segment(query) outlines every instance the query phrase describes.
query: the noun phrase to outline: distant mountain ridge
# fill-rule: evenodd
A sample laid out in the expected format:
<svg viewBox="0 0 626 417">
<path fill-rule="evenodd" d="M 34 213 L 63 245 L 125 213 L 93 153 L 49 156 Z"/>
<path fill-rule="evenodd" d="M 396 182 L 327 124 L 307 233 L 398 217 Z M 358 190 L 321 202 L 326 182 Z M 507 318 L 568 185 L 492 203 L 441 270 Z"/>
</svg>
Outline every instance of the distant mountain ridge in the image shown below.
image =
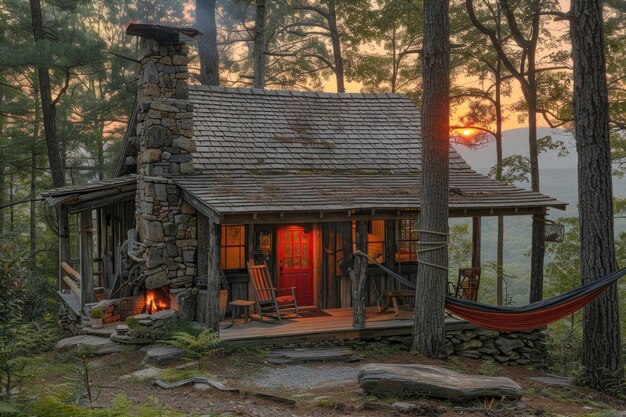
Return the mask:
<svg viewBox="0 0 626 417">
<path fill-rule="evenodd" d="M 560 150 L 549 150 L 539 155 L 540 177 L 541 192 L 568 203 L 567 211 L 551 210 L 550 218 L 569 217 L 574 217 L 578 215 L 577 208 L 578 191 L 577 186 L 577 157 L 574 138 L 571 133 L 561 129 L 538 128 L 538 137 L 551 136 L 555 140 L 562 141 L 568 152 L 566 156 L 560 156 Z M 496 161 L 496 145 L 494 141 L 478 148 L 471 148 L 463 145 L 455 144 L 455 148 L 474 170 L 487 174 Z M 518 128 L 503 132 L 503 156 L 520 155 L 529 156 L 528 128 Z M 614 195 L 621 198 L 626 198 L 626 178 L 613 177 Z M 626 221 L 616 220 L 616 228 L 626 231 Z M 519 183 L 518 186 L 525 188 L 530 188 L 530 183 Z"/>
</svg>

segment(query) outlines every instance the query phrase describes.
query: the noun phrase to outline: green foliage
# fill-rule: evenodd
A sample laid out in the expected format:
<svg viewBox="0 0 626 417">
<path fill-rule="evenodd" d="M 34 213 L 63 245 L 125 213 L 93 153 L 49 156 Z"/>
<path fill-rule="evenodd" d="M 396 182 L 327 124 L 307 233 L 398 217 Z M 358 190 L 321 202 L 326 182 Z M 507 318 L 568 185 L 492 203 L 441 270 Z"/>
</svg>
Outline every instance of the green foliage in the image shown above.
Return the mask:
<svg viewBox="0 0 626 417">
<path fill-rule="evenodd" d="M 138 319 L 135 317 L 131 316 L 126 318 L 125 322 L 131 331 L 134 330 L 138 329 L 140 326 L 139 319 Z"/>
<path fill-rule="evenodd" d="M 23 258 L 16 253 L 11 245 L 0 245 L 0 388 L 7 396 L 11 396 L 11 389 L 18 387 L 30 375 L 31 369 L 29 357 L 50 348 L 56 339 L 56 328 L 51 316 L 45 314 L 45 301 L 42 303 L 38 281 L 29 275 L 28 271 L 23 265 Z"/>
<path fill-rule="evenodd" d="M 480 365 L 477 370 L 480 375 L 493 376 L 498 376 L 505 375 L 505 372 L 502 366 L 492 361 L 482 361 Z"/>
<path fill-rule="evenodd" d="M 90 317 L 93 319 L 99 319 L 103 318 L 105 313 L 105 309 L 101 308 L 95 308 L 90 311 Z"/>
<path fill-rule="evenodd" d="M 562 243 L 548 243 L 545 250 L 552 260 L 546 265 L 545 274 L 545 296 L 549 298 L 581 286 L 580 267 L 580 247 L 579 224 L 577 218 L 562 218 L 558 221 L 565 226 L 565 236 Z M 553 372 L 564 375 L 569 375 L 577 377 L 580 373 L 580 365 L 582 338 L 582 311 L 579 311 L 570 316 L 549 326 L 550 346 L 549 364 Z M 626 317 L 624 300 L 626 300 L 626 283 L 622 280 L 617 282 L 619 294 L 622 335 L 626 328 Z M 616 236 L 616 250 L 617 260 L 626 259 L 626 232 Z"/>
<path fill-rule="evenodd" d="M 209 328 L 196 335 L 184 332 L 179 332 L 173 335 L 166 343 L 179 348 L 184 351 L 188 358 L 199 360 L 199 366 L 201 369 L 202 359 L 206 356 L 212 356 L 224 350 L 223 342 L 219 337 L 219 335 Z"/>
<path fill-rule="evenodd" d="M 138 319 L 136 324 L 132 321 L 134 328 L 129 325 L 131 336 L 138 338 L 142 338 L 156 340 L 167 340 L 172 338 L 176 333 L 186 333 L 195 336 L 199 335 L 202 330 L 196 327 L 188 321 L 177 319 L 175 320 L 166 321 L 163 325 L 156 328 L 143 326 L 139 324 Z"/>
<path fill-rule="evenodd" d="M 90 359 L 95 356 L 95 352 L 90 347 L 82 346 L 73 353 L 72 358 L 73 376 L 66 378 L 74 385 L 74 400 L 78 403 L 86 399 L 90 403 L 96 401 L 99 396 L 99 392 L 96 393 L 91 378 L 92 365 L 90 363 Z"/>
<path fill-rule="evenodd" d="M 469 233 L 469 226 L 466 224 L 455 224 L 450 226 L 449 247 L 449 271 L 450 279 L 456 282 L 457 274 L 458 269 L 470 266 L 471 264 L 472 250 L 472 242 Z"/>
</svg>

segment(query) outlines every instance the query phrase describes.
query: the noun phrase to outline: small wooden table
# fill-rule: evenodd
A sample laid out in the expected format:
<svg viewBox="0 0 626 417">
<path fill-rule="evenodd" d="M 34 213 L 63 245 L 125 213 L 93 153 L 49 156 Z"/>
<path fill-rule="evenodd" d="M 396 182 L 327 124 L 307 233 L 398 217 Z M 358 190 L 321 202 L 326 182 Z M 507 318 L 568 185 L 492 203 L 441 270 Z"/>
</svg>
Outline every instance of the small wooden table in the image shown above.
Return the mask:
<svg viewBox="0 0 626 417">
<path fill-rule="evenodd" d="M 390 307 L 390 302 L 392 303 L 395 314 L 398 318 L 400 311 L 399 306 L 397 300 L 398 297 L 415 297 L 415 291 L 411 290 L 386 290 L 382 292 L 385 297 L 385 303 L 382 309 L 377 313 L 382 314 Z"/>
<path fill-rule="evenodd" d="M 250 315 L 250 307 L 255 305 L 255 301 L 243 300 L 233 300 L 227 304 L 232 307 L 232 326 L 235 322 L 235 319 L 241 315 L 241 313 L 237 314 L 238 307 L 243 310 L 244 318 L 244 324 L 251 320 Z"/>
</svg>

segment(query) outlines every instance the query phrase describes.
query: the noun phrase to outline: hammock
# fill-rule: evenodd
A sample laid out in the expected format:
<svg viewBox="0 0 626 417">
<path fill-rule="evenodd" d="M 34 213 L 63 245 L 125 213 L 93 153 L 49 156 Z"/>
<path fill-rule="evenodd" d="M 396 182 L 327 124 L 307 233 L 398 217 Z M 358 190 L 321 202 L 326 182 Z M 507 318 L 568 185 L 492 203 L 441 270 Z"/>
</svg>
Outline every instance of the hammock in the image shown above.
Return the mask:
<svg viewBox="0 0 626 417">
<path fill-rule="evenodd" d="M 605 277 L 573 290 L 551 298 L 522 306 L 493 306 L 472 301 L 446 296 L 445 308 L 456 316 L 482 327 L 499 331 L 523 331 L 545 326 L 561 319 L 573 313 L 591 301 L 611 285 L 626 274 L 626 267 Z M 410 288 L 415 289 L 416 285 L 377 261 L 373 260 L 375 264 L 394 279 Z M 372 258 L 361 252 L 354 253 L 372 259 Z"/>
</svg>

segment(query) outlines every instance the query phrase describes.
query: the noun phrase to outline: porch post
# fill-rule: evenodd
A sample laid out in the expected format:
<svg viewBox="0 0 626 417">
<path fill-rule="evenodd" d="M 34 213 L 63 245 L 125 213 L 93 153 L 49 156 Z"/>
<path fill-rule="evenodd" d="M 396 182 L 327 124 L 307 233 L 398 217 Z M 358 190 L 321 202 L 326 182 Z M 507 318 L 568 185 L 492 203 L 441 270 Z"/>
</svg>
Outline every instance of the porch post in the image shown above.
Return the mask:
<svg viewBox="0 0 626 417">
<path fill-rule="evenodd" d="M 384 265 L 391 269 L 395 271 L 396 263 L 396 224 L 396 220 L 385 220 L 385 236 L 384 259 Z"/>
<path fill-rule="evenodd" d="M 61 267 L 62 262 L 68 262 L 70 249 L 69 238 L 69 216 L 66 207 L 62 204 L 57 208 L 58 230 L 58 244 L 59 248 L 58 269 L 58 290 L 62 291 L 64 287 L 63 280 L 64 274 Z"/>
<path fill-rule="evenodd" d="M 81 296 L 80 303 L 81 311 L 86 304 L 94 302 L 93 289 L 94 285 L 93 280 L 93 233 L 92 210 L 85 210 L 80 213 L 79 221 L 80 239 L 80 284 Z"/>
<path fill-rule="evenodd" d="M 355 256 L 353 269 L 350 274 L 352 283 L 353 324 L 353 327 L 360 330 L 365 329 L 366 316 L 367 276 L 368 259 L 363 256 Z M 367 221 L 356 221 L 356 250 L 361 252 L 367 254 L 368 232 Z"/>
<path fill-rule="evenodd" d="M 198 268 L 197 273 L 198 277 L 207 276 L 209 269 L 209 229 L 209 223 L 208 218 L 204 215 L 198 212 L 197 235 L 198 242 L 197 251 L 197 266 Z"/>
<path fill-rule="evenodd" d="M 217 223 L 213 218 L 205 218 L 208 224 L 208 272 L 207 281 L 206 306 L 205 310 L 206 314 L 206 327 L 218 332 L 219 330 L 220 313 L 219 308 L 219 298 L 221 279 L 221 225 Z"/>
<path fill-rule="evenodd" d="M 542 300 L 543 296 L 543 276 L 545 248 L 544 240 L 545 226 L 545 214 L 533 215 L 531 261 L 530 303 Z"/>
<path fill-rule="evenodd" d="M 481 267 L 481 217 L 476 216 L 472 218 L 472 267 Z"/>
</svg>

